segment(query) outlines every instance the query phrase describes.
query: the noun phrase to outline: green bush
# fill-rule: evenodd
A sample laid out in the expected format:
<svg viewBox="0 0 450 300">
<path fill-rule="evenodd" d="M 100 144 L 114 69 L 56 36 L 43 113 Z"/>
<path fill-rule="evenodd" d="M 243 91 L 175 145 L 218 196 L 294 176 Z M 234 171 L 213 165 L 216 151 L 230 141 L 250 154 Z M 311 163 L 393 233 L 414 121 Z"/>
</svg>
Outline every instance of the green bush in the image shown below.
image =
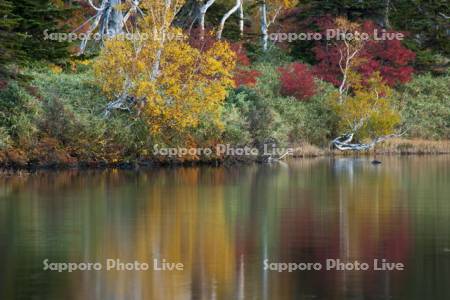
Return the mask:
<svg viewBox="0 0 450 300">
<path fill-rule="evenodd" d="M 0 150 L 5 150 L 11 146 L 12 144 L 12 142 L 7 129 L 3 127 L 0 127 Z"/>
<path fill-rule="evenodd" d="M 11 82 L 6 89 L 0 91 L 0 125 L 3 129 L 4 139 L 7 135 L 14 141 L 16 146 L 27 146 L 33 143 L 36 137 L 37 132 L 36 121 L 38 119 L 40 112 L 39 101 L 28 93 L 18 82 Z"/>
<path fill-rule="evenodd" d="M 317 80 L 317 93 L 306 102 L 298 101 L 292 98 L 288 98 L 292 103 L 284 106 L 285 112 L 284 114 L 292 125 L 291 138 L 293 142 L 303 141 L 320 146 L 326 146 L 336 133 L 338 118 L 335 112 L 329 104 L 329 101 L 331 94 L 336 92 L 336 90 L 331 84 Z M 291 105 L 297 109 L 290 109 Z"/>
<path fill-rule="evenodd" d="M 134 114 L 126 112 L 113 114 L 108 118 L 103 117 L 103 113 L 108 101 L 95 84 L 93 76 L 90 72 L 86 72 L 78 74 L 55 74 L 48 72 L 32 73 L 36 87 L 37 87 L 42 95 L 43 117 L 39 124 L 41 131 L 49 136 L 58 140 L 77 154 L 83 154 L 85 159 L 90 159 L 94 156 L 109 158 L 134 158 L 149 147 L 148 129 L 143 121 Z"/>
<path fill-rule="evenodd" d="M 230 93 L 226 103 L 224 117 L 226 126 L 225 138 L 239 144 L 261 144 L 273 141 L 279 144 L 290 144 L 305 141 L 320 145 L 326 145 L 333 134 L 336 127 L 336 116 L 329 106 L 328 101 L 330 95 L 335 89 L 329 84 L 322 82 L 317 82 L 318 89 L 317 94 L 308 101 L 304 102 L 291 97 L 280 96 L 279 77 L 275 64 L 261 63 L 255 66 L 261 74 L 255 87 L 240 88 Z"/>
<path fill-rule="evenodd" d="M 267 98 L 263 97 L 254 90 L 247 88 L 241 88 L 234 91 L 230 92 L 225 108 L 225 139 L 240 145 L 246 144 L 259 145 L 266 143 L 275 142 L 282 144 L 287 141 L 287 130 L 285 124 L 283 124 L 281 117 Z"/>
<path fill-rule="evenodd" d="M 401 113 L 404 127 L 408 129 L 408 136 L 414 138 L 437 139 L 450 139 L 450 75 L 435 77 L 429 74 L 418 76 L 413 80 L 401 88 L 398 92 L 399 103 L 401 108 Z"/>
<path fill-rule="evenodd" d="M 26 73 L 34 79 L 26 84 L 26 88 L 16 82 L 11 82 L 7 88 L 0 92 L 0 148 L 4 149 L 11 146 L 25 151 L 29 159 L 38 161 L 42 159 L 40 149 L 53 149 L 47 151 L 56 151 L 60 157 L 71 157 L 83 161 L 101 160 L 114 161 L 134 159 L 142 154 L 148 153 L 150 146 L 149 132 L 145 122 L 134 113 L 124 112 L 113 113 L 109 118 L 104 118 L 103 113 L 108 101 L 94 83 L 93 76 L 89 71 L 77 74 L 55 74 L 39 67 Z"/>
</svg>

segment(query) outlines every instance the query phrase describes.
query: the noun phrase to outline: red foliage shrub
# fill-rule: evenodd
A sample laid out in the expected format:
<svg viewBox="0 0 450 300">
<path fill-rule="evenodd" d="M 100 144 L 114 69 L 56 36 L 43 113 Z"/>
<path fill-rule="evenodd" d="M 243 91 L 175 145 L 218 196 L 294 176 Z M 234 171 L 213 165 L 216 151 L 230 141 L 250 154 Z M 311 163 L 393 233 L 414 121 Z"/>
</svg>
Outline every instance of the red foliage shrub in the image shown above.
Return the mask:
<svg viewBox="0 0 450 300">
<path fill-rule="evenodd" d="M 235 52 L 237 59 L 237 64 L 244 66 L 250 66 L 251 64 L 250 59 L 248 58 L 246 50 L 242 43 L 234 43 L 232 44 L 231 45 L 231 49 Z"/>
<path fill-rule="evenodd" d="M 374 72 L 379 71 L 385 82 L 391 87 L 401 83 L 405 83 L 411 80 L 411 76 L 414 70 L 409 64 L 415 59 L 415 53 L 403 46 L 400 40 L 395 39 L 391 40 L 388 39 L 380 40 L 369 39 L 358 56 L 364 60 L 356 71 L 368 78 Z M 340 54 L 339 49 L 340 45 L 336 44 L 327 44 L 322 41 L 317 44 L 313 49 L 315 57 L 318 62 L 313 68 L 313 73 L 318 77 L 335 85 L 339 85 L 342 75 L 339 66 Z M 361 25 L 362 32 L 366 33 L 372 38 L 376 29 L 379 37 L 381 29 L 375 25 L 372 21 L 366 21 Z M 328 17 L 323 17 L 316 22 L 321 29 L 323 34 L 328 29 L 335 28 L 333 20 Z M 398 32 L 392 31 L 385 31 L 390 34 Z"/>
<path fill-rule="evenodd" d="M 384 41 L 369 41 L 364 50 L 365 50 L 364 56 L 368 61 L 360 66 L 359 70 L 363 75 L 370 76 L 374 71 L 379 71 L 386 83 L 391 86 L 394 86 L 400 83 L 405 83 L 411 80 L 411 76 L 414 70 L 411 66 L 407 65 L 415 59 L 415 54 L 403 46 L 399 40 L 388 40 Z"/>
<path fill-rule="evenodd" d="M 256 84 L 258 77 L 262 75 L 259 71 L 255 70 L 249 70 L 237 68 L 235 71 L 234 75 L 234 79 L 236 86 L 236 87 L 243 86 L 253 86 Z"/>
<path fill-rule="evenodd" d="M 231 43 L 231 49 L 235 52 L 237 61 L 237 65 L 234 74 L 234 80 L 237 87 L 242 86 L 253 86 L 256 84 L 258 77 L 262 75 L 259 71 L 250 69 L 251 62 L 247 55 L 246 50 L 242 43 Z"/>
<path fill-rule="evenodd" d="M 313 75 L 306 65 L 299 63 L 293 63 L 284 68 L 282 67 L 278 68 L 280 75 L 281 90 L 281 94 L 285 96 L 292 96 L 299 100 L 304 101 L 306 100 L 315 94 L 316 88 Z"/>
</svg>

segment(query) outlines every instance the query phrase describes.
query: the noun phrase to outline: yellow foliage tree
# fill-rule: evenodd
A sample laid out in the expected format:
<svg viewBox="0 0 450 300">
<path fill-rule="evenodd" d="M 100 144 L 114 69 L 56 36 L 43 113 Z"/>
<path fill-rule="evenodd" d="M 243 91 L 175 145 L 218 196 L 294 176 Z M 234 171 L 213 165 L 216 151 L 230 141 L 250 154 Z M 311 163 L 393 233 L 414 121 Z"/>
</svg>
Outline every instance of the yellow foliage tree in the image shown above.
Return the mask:
<svg viewBox="0 0 450 300">
<path fill-rule="evenodd" d="M 352 95 L 346 97 L 344 102 L 341 103 L 339 95 L 336 95 L 334 105 L 336 111 L 340 119 L 339 126 L 340 131 L 345 132 L 351 132 L 357 134 L 360 139 L 364 139 L 369 138 L 373 140 L 380 136 L 391 134 L 400 121 L 400 115 L 394 108 L 392 101 L 392 89 L 383 82 L 381 75 L 377 72 L 363 82 L 362 78 L 356 73 L 349 71 L 349 77 L 348 82 L 352 88 Z"/>
<path fill-rule="evenodd" d="M 125 39 L 120 35 L 105 43 L 100 55 L 94 64 L 94 71 L 103 90 L 115 100 L 111 102 L 110 108 L 129 108 L 126 104 L 131 102 L 146 119 L 153 134 L 163 133 L 166 129 L 180 132 L 198 126 L 200 120 L 205 117 L 220 125 L 220 111 L 228 89 L 233 86 L 232 71 L 235 66 L 235 55 L 226 42 L 216 42 L 207 52 L 202 52 L 190 46 L 181 30 L 171 26 L 173 19 L 182 3 L 163 0 L 149 1 L 142 1 L 142 5 L 149 14 L 140 22 L 140 32 L 131 39 Z"/>
</svg>

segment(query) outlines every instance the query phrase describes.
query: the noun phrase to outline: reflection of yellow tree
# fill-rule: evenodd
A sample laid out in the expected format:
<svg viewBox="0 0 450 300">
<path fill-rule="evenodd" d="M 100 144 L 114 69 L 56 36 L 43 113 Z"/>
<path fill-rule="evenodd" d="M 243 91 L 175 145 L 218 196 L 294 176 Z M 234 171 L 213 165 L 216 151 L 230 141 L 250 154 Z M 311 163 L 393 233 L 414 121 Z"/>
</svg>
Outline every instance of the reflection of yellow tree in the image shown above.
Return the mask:
<svg viewBox="0 0 450 300">
<path fill-rule="evenodd" d="M 147 203 L 140 213 L 136 226 L 136 236 L 129 240 L 131 244 L 125 246 L 125 253 L 119 248 L 109 248 L 105 256 L 152 263 L 154 258 L 171 262 L 183 262 L 185 271 L 154 271 L 122 273 L 118 272 L 110 272 L 106 275 L 108 279 L 107 284 L 114 287 L 114 295 L 130 296 L 130 290 L 139 291 L 139 296 L 145 299 L 180 299 L 189 298 L 192 293 L 200 294 L 202 299 L 209 299 L 214 295 L 227 295 L 234 279 L 235 262 L 234 257 L 234 240 L 228 229 L 225 216 L 222 185 L 211 187 L 200 187 L 198 183 L 200 169 L 183 169 L 177 171 L 177 177 L 170 176 L 171 171 L 162 171 L 150 179 L 158 181 L 149 191 Z M 114 244 L 123 245 L 123 240 Z M 172 188 L 175 180 L 177 188 Z M 222 172 L 217 169 L 214 174 Z M 111 237 L 118 234 L 112 232 Z M 218 178 L 223 178 L 219 173 Z"/>
</svg>

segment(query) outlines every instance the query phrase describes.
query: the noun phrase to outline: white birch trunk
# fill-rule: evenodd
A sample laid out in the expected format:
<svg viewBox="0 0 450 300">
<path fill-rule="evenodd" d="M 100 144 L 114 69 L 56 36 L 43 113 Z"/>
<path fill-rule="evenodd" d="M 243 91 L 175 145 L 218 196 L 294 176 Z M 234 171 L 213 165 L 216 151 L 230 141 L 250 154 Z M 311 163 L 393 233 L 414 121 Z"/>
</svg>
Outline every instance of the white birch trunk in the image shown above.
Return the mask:
<svg viewBox="0 0 450 300">
<path fill-rule="evenodd" d="M 217 39 L 221 40 L 220 39 L 222 38 L 222 34 L 224 27 L 225 23 L 230 16 L 238 10 L 241 5 L 241 0 L 236 0 L 236 4 L 222 17 L 217 34 Z"/>
<path fill-rule="evenodd" d="M 209 8 L 216 0 L 208 0 L 204 5 L 200 7 L 200 31 L 201 29 L 200 35 L 200 39 L 202 40 L 204 39 L 205 29 L 205 19 L 206 13 Z"/>
<path fill-rule="evenodd" d="M 262 47 L 263 51 L 267 51 L 268 47 L 268 30 L 267 11 L 267 7 L 266 0 L 262 0 L 260 6 L 260 27 L 262 38 Z"/>
<path fill-rule="evenodd" d="M 239 11 L 239 21 L 240 37 L 243 38 L 244 32 L 244 15 L 243 4 L 243 0 L 242 0 L 240 4 Z"/>
</svg>

